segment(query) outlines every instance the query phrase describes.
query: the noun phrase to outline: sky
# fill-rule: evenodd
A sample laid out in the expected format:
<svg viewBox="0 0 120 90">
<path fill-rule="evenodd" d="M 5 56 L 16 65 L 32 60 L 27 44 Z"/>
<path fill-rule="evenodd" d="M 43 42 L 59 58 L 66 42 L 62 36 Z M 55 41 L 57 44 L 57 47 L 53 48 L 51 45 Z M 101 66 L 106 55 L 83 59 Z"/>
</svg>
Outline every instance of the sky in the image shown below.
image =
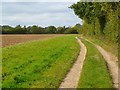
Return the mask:
<svg viewBox="0 0 120 90">
<path fill-rule="evenodd" d="M 82 20 L 75 15 L 73 10 L 69 8 L 68 7 L 77 1 L 71 2 L 42 2 L 43 1 L 41 0 L 41 2 L 33 2 L 34 1 L 36 0 L 29 0 L 32 2 L 25 1 L 27 2 L 23 2 L 26 0 L 23 1 L 24 0 L 9 0 L 9 3 L 7 0 L 3 0 L 2 5 L 2 25 L 9 25 L 14 26 L 19 25 L 19 24 L 23 26 L 25 25 L 27 26 L 32 25 L 36 25 L 40 26 L 45 27 L 52 25 L 57 27 L 60 26 L 73 26 L 78 23 L 82 24 Z"/>
</svg>

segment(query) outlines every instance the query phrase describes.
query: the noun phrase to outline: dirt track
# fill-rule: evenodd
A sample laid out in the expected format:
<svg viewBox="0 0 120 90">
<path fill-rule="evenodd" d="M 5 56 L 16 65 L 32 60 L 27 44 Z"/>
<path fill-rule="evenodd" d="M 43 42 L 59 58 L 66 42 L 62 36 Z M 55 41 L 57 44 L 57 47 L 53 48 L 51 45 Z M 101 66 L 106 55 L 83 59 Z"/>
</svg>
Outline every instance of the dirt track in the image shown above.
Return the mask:
<svg viewBox="0 0 120 90">
<path fill-rule="evenodd" d="M 118 88 L 118 64 L 114 61 L 118 61 L 118 60 L 111 58 L 111 56 L 107 53 L 109 52 L 107 52 L 101 47 L 97 45 L 95 45 L 97 49 L 98 49 L 105 59 L 108 65 L 108 67 L 110 71 L 113 81 L 113 84 L 115 88 Z"/>
<path fill-rule="evenodd" d="M 34 40 L 41 40 L 45 39 L 59 36 L 63 36 L 65 34 L 10 34 L 12 35 L 8 34 L 10 35 L 0 35 L 0 47 L 3 47 L 13 45 L 20 43 L 26 42 Z"/>
<path fill-rule="evenodd" d="M 76 88 L 77 88 L 77 86 L 79 81 L 81 70 L 82 72 L 83 63 L 85 59 L 87 51 L 86 46 L 82 43 L 80 39 L 76 38 L 77 39 L 79 44 L 80 44 L 81 47 L 79 55 L 76 62 L 75 62 L 73 66 L 69 72 L 66 76 L 62 83 L 61 84 L 59 88 L 61 89 L 59 90 L 63 90 L 60 88 L 72 88 L 72 90 Z"/>
</svg>

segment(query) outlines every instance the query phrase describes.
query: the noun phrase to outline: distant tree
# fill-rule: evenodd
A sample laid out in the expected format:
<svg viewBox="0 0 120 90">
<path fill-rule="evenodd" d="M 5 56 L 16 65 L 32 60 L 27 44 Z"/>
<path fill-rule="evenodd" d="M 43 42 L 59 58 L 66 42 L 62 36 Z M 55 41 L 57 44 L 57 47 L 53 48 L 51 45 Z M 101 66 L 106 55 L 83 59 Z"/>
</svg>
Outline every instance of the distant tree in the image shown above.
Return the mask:
<svg viewBox="0 0 120 90">
<path fill-rule="evenodd" d="M 38 30 L 39 34 L 45 34 L 45 29 L 42 27 L 38 27 Z"/>
<path fill-rule="evenodd" d="M 44 28 L 36 25 L 26 27 L 26 26 L 21 27 L 23 26 L 19 25 L 15 26 L 17 27 L 13 27 L 7 25 L 1 26 L 2 30 L 1 30 L 3 34 L 63 34 L 67 33 L 70 34 L 68 33 L 73 34 L 71 33 L 75 34 L 79 32 L 77 32 L 79 25 L 75 25 L 77 26 L 70 28 L 72 27 L 64 27 L 66 26 L 56 28 L 55 26 L 49 26 Z"/>
<path fill-rule="evenodd" d="M 2 26 L 0 24 L 0 34 L 2 34 Z"/>
<path fill-rule="evenodd" d="M 65 26 L 63 27 L 58 27 L 57 30 L 58 35 L 59 34 L 63 34 L 65 31 Z"/>
<path fill-rule="evenodd" d="M 81 31 L 82 25 L 78 24 L 77 24 L 72 28 L 75 30 L 79 33 L 83 32 Z"/>
<path fill-rule="evenodd" d="M 39 33 L 38 28 L 38 26 L 34 25 L 30 28 L 30 32 L 31 34 L 35 34 Z"/>
<path fill-rule="evenodd" d="M 75 25 L 75 27 L 80 28 L 82 27 L 82 25 L 78 23 L 78 24 Z"/>
<path fill-rule="evenodd" d="M 58 31 L 57 30 L 55 26 L 50 26 L 46 27 L 45 31 L 46 29 L 46 33 L 53 34 L 54 34 Z"/>
<path fill-rule="evenodd" d="M 26 33 L 26 29 L 23 28 L 19 25 L 17 25 L 14 29 L 13 33 L 16 34 L 25 34 Z"/>
<path fill-rule="evenodd" d="M 32 26 L 28 26 L 27 29 L 27 33 L 32 34 L 45 34 L 45 29 L 43 27 L 39 27 L 39 26 L 34 25 Z"/>
<path fill-rule="evenodd" d="M 31 26 L 26 27 L 27 30 L 26 33 L 28 34 L 32 33 L 29 31 L 31 30 Z"/>
<path fill-rule="evenodd" d="M 12 34 L 14 30 L 15 29 L 8 25 L 3 25 L 2 28 L 2 34 Z"/>
<path fill-rule="evenodd" d="M 78 34 L 77 28 L 76 30 L 74 27 L 70 27 L 66 29 L 65 34 Z"/>
<path fill-rule="evenodd" d="M 24 25 L 23 30 L 26 34 L 27 32 L 27 27 L 25 26 Z"/>
</svg>

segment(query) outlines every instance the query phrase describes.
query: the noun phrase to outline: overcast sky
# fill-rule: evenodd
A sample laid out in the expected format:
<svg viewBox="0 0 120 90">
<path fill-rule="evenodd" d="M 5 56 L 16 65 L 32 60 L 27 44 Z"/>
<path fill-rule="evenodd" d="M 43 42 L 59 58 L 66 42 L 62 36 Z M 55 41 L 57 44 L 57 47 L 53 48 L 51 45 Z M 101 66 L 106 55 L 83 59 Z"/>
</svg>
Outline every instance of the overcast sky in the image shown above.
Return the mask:
<svg viewBox="0 0 120 90">
<path fill-rule="evenodd" d="M 4 0 L 4 1 L 2 4 L 2 24 L 5 25 L 10 25 L 15 26 L 19 24 L 23 26 L 24 25 L 37 25 L 45 27 L 48 26 L 52 25 L 57 26 L 72 26 L 78 23 L 82 24 L 82 20 L 77 17 L 74 13 L 73 10 L 72 10 L 69 8 L 68 7 L 74 3 L 72 2 L 13 2 L 18 0 L 13 0 L 12 2 L 4 2 L 6 1 L 8 0 Z M 30 0 L 32 1 L 34 0 Z"/>
</svg>

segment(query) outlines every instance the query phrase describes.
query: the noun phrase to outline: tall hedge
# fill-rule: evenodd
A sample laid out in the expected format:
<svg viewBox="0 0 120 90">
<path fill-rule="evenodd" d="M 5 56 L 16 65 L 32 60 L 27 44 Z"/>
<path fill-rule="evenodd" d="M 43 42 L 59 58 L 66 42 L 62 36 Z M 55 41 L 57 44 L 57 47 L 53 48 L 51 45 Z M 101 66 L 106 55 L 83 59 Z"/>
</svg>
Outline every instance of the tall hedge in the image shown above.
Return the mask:
<svg viewBox="0 0 120 90">
<path fill-rule="evenodd" d="M 118 12 L 120 12 L 118 9 L 119 3 L 117 2 L 77 2 L 77 3 L 72 5 L 72 6 L 69 7 L 74 10 L 75 14 L 80 18 L 84 20 L 84 23 L 81 31 L 82 31 L 83 34 L 86 35 L 96 36 L 103 37 L 107 39 L 112 41 L 113 42 L 118 42 L 118 28 L 119 30 L 118 25 L 119 25 L 118 22 Z"/>
</svg>

